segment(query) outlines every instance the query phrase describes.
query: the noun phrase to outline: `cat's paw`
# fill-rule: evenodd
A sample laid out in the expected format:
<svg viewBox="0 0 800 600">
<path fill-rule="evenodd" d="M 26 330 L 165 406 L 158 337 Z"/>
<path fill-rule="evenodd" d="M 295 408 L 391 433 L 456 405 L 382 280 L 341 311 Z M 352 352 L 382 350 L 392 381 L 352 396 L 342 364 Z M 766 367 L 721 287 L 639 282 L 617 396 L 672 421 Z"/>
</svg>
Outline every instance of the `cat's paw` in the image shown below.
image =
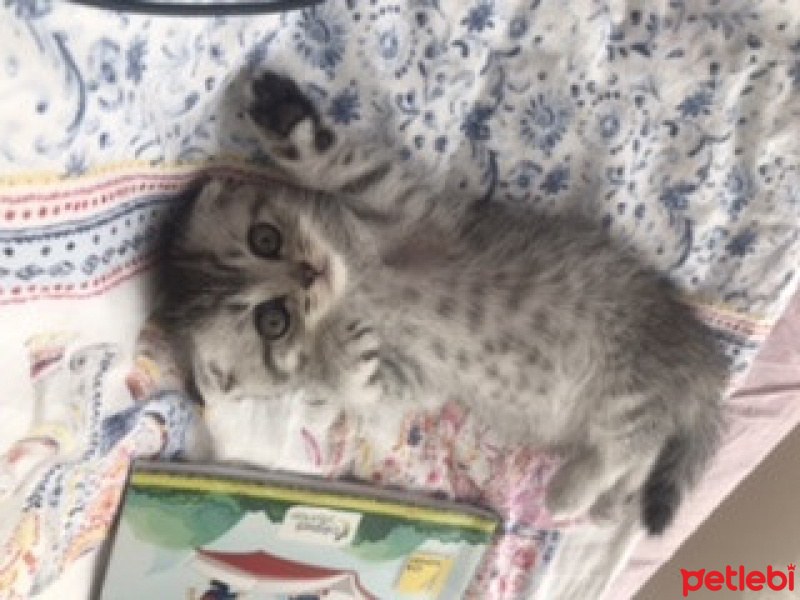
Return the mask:
<svg viewBox="0 0 800 600">
<path fill-rule="evenodd" d="M 594 524 L 602 526 L 612 525 L 621 521 L 625 514 L 635 502 L 636 494 L 628 491 L 627 487 L 622 484 L 617 484 L 616 486 L 601 494 L 593 504 L 589 510 L 589 515 L 590 519 Z"/>
<path fill-rule="evenodd" d="M 249 117 L 266 138 L 273 142 L 291 144 L 294 150 L 286 153 L 288 158 L 298 154 L 305 154 L 304 149 L 310 147 L 319 153 L 327 150 L 334 142 L 334 133 L 322 125 L 318 112 L 311 101 L 291 78 L 266 70 L 252 82 L 248 112 Z"/>
<path fill-rule="evenodd" d="M 292 79 L 267 70 L 252 82 L 251 91 L 251 103 L 249 109 L 250 118 L 268 133 L 280 138 L 287 139 L 295 126 L 305 119 L 318 120 L 317 113 L 312 103 Z"/>
<path fill-rule="evenodd" d="M 548 485 L 545 500 L 545 505 L 552 519 L 559 521 L 568 521 L 583 516 L 596 500 L 601 491 L 598 484 L 598 473 L 600 469 L 600 462 L 596 454 L 589 453 L 575 457 L 567 461 L 555 472 Z"/>
<path fill-rule="evenodd" d="M 556 472 L 549 483 L 545 501 L 546 507 L 555 521 L 568 521 L 588 515 L 591 522 L 601 526 L 619 522 L 635 505 L 641 480 L 636 477 L 637 471 L 624 469 L 614 462 L 612 466 L 595 451 L 587 449 L 564 463 Z"/>
<path fill-rule="evenodd" d="M 374 399 L 380 396 L 384 382 L 381 376 L 381 341 L 371 325 L 362 321 L 356 320 L 349 324 L 345 333 L 343 346 L 345 351 L 344 355 L 346 360 L 345 371 L 349 375 L 351 388 L 360 391 L 364 398 Z"/>
</svg>

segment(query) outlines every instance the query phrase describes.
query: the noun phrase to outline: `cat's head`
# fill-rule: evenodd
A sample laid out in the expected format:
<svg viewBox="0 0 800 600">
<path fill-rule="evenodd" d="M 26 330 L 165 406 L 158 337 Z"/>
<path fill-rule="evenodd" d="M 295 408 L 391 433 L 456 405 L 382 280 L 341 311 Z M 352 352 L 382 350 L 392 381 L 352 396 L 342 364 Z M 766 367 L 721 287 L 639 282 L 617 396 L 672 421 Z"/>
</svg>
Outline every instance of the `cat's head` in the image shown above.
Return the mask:
<svg viewBox="0 0 800 600">
<path fill-rule="evenodd" d="M 192 204 L 170 243 L 164 280 L 166 295 L 164 314 L 180 337 L 195 386 L 204 398 L 269 395 L 291 387 L 300 376 L 334 388 L 338 374 L 336 365 L 330 362 L 348 310 L 340 310 L 347 283 L 347 271 L 341 254 L 330 243 L 305 191 L 279 185 L 266 186 L 215 180 L 206 184 Z"/>
</svg>

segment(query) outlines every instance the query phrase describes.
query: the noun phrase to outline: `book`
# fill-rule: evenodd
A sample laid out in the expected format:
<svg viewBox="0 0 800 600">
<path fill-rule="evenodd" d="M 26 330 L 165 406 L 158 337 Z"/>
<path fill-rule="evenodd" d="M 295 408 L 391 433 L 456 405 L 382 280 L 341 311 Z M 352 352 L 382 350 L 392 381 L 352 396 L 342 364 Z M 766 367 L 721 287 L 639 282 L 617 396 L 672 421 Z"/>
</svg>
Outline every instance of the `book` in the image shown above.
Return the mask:
<svg viewBox="0 0 800 600">
<path fill-rule="evenodd" d="M 399 491 L 392 491 L 359 484 L 224 465 L 144 462 L 135 462 L 124 494 L 100 596 L 100 600 L 268 600 L 460 600 L 474 578 L 499 525 L 496 515 L 475 507 Z"/>
</svg>

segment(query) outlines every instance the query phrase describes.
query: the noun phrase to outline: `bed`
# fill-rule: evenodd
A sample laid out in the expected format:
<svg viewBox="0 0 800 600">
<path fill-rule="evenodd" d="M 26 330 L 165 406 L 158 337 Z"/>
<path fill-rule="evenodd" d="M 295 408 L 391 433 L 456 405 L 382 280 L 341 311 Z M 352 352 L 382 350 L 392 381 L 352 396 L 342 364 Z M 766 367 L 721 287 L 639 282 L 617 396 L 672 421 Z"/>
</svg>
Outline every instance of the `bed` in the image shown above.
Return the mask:
<svg viewBox="0 0 800 600">
<path fill-rule="evenodd" d="M 672 280 L 723 340 L 732 360 L 729 441 L 708 476 L 665 538 L 644 541 L 632 521 L 601 529 L 584 523 L 550 523 L 540 501 L 556 461 L 533 448 L 503 449 L 455 406 L 436 416 L 410 415 L 390 444 L 349 428 L 332 414 L 298 412 L 288 401 L 218 420 L 222 456 L 330 476 L 349 475 L 485 503 L 502 512 L 507 519 L 487 567 L 472 591 L 473 599 L 628 597 L 799 419 L 795 382 L 780 378 L 780 364 L 797 364 L 796 348 L 783 337 L 745 382 L 757 354 L 782 315 L 784 331 L 799 327 L 797 303 L 787 312 L 797 286 L 800 243 L 800 139 L 794 125 L 800 116 L 800 10 L 786 0 L 572 0 L 332 0 L 316 7 L 278 15 L 181 19 L 120 13 L 40 0 L 7 0 L 0 21 L 0 320 L 3 332 L 0 485 L 0 599 L 87 597 L 130 460 L 137 456 L 175 457 L 187 443 L 193 412 L 157 323 L 151 322 L 155 250 L 172 213 L 203 174 L 262 179 L 269 163 L 242 115 L 241 83 L 264 67 L 278 68 L 297 79 L 337 127 L 392 147 L 455 191 L 500 203 L 531 202 L 544 211 L 581 210 Z M 243 422 L 260 423 L 260 429 L 242 430 Z"/>
</svg>

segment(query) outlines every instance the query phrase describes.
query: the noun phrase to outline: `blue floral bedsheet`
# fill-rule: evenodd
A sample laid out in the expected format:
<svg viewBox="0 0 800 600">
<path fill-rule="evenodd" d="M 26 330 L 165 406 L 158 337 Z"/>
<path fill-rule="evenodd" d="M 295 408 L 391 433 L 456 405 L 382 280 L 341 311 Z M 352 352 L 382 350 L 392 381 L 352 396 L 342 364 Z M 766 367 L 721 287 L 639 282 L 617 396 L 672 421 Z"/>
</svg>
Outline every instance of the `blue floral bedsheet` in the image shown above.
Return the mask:
<svg viewBox="0 0 800 600">
<path fill-rule="evenodd" d="M 270 16 L 184 19 L 115 13 L 48 0 L 5 0 L 0 13 L 0 325 L 10 341 L 0 352 L 3 364 L 25 351 L 11 342 L 37 332 L 41 315 L 76 318 L 102 299 L 140 294 L 160 229 L 180 193 L 206 168 L 249 173 L 268 162 L 242 116 L 241 82 L 264 66 L 281 70 L 297 79 L 338 127 L 397 148 L 398 156 L 443 181 L 456 193 L 486 196 L 489 202 L 534 204 L 545 211 L 582 210 L 673 280 L 727 341 L 737 371 L 744 370 L 797 287 L 800 246 L 800 9 L 793 0 L 331 0 L 316 8 Z M 28 399 L 20 397 L 3 410 L 28 410 Z M 0 392 L 16 399 L 16 387 L 0 381 Z"/>
<path fill-rule="evenodd" d="M 135 161 L 148 165 L 198 164 L 209 159 L 259 160 L 260 151 L 241 117 L 238 93 L 228 84 L 263 66 L 278 67 L 303 82 L 336 125 L 395 145 L 400 155 L 428 166 L 432 177 L 447 178 L 456 190 L 485 195 L 498 202 L 530 202 L 552 212 L 578 206 L 637 249 L 696 300 L 758 323 L 773 323 L 796 285 L 800 210 L 797 121 L 800 105 L 800 33 L 796 6 L 784 0 L 559 1 L 551 0 L 331 0 L 317 8 L 263 17 L 181 19 L 119 14 L 41 0 L 7 0 L 2 19 L 2 93 L 0 99 L 0 182 L 11 194 L 17 182 L 48 176 L 75 178 Z M 4 265 L 0 286 L 29 281 L 28 256 Z M 755 344 L 736 339 L 745 355 L 741 367 L 755 350 Z M 5 220 L 4 227 L 17 227 L 20 217 Z M 753 324 L 740 326 L 750 335 L 759 328 Z M 14 245 L 16 239 L 4 233 L 2 243 Z"/>
</svg>

